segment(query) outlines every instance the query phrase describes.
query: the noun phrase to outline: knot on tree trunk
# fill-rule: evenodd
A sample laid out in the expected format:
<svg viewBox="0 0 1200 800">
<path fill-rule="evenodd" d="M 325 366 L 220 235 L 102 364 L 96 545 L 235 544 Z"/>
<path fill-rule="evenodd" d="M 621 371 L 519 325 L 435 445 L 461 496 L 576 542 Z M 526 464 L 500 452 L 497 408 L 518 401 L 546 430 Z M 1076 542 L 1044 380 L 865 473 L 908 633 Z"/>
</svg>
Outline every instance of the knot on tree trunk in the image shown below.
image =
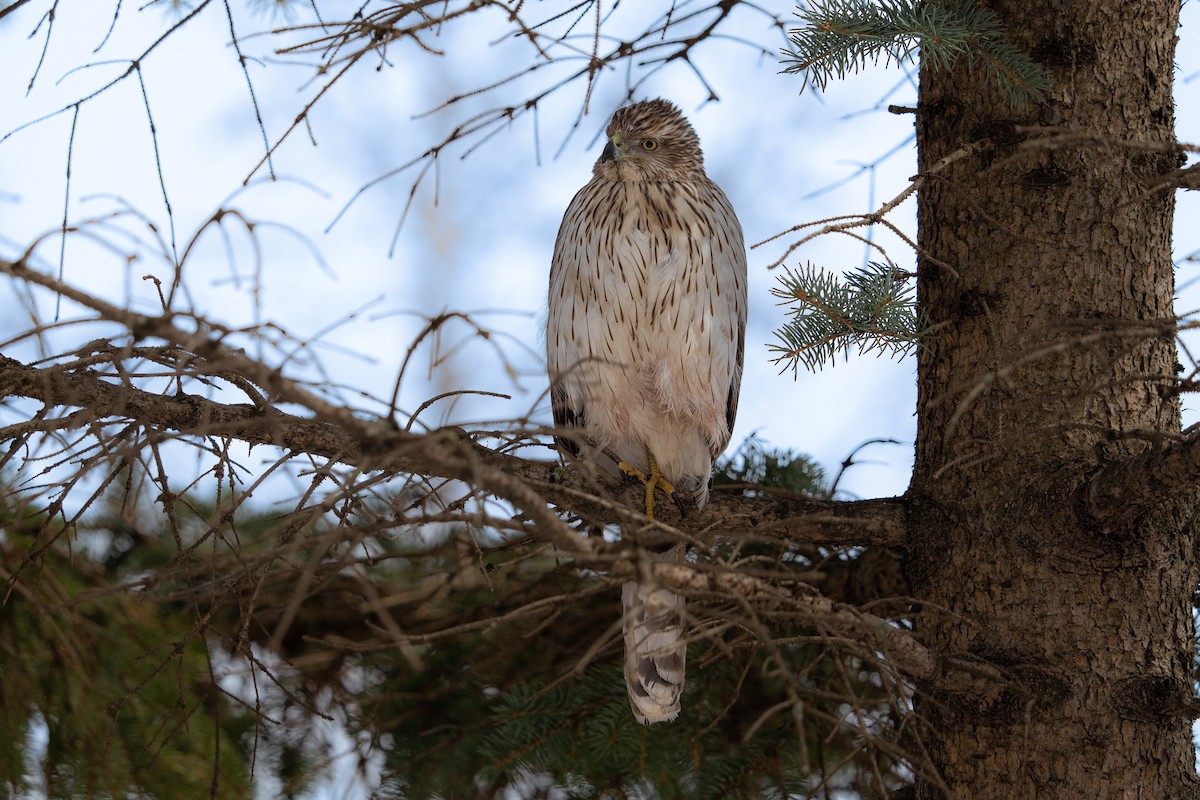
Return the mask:
<svg viewBox="0 0 1200 800">
<path fill-rule="evenodd" d="M 926 695 L 933 702 L 926 706 L 926 711 L 941 717 L 948 723 L 998 726 L 1012 723 L 1037 710 L 1044 710 L 1061 704 L 1070 694 L 1070 683 L 1059 673 L 1048 666 L 1026 663 L 1003 666 L 978 660 L 952 657 L 943 661 L 943 671 L 935 691 L 926 690 Z"/>
<path fill-rule="evenodd" d="M 1195 696 L 1190 683 L 1179 678 L 1163 675 L 1137 675 L 1118 681 L 1111 694 L 1110 704 L 1119 717 L 1132 721 L 1158 723 L 1180 718 L 1193 719 L 1200 718 L 1200 703 Z"/>
</svg>

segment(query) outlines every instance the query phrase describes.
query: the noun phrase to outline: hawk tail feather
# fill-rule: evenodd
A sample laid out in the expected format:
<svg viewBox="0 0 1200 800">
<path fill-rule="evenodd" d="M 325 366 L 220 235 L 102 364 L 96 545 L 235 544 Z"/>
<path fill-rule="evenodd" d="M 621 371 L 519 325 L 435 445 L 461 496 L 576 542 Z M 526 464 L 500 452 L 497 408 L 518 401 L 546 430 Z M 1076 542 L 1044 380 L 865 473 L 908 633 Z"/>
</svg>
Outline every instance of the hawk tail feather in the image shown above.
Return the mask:
<svg viewBox="0 0 1200 800">
<path fill-rule="evenodd" d="M 667 589 L 628 581 L 623 587 L 623 626 L 625 645 L 625 674 L 632 711 L 640 723 L 647 724 L 674 720 L 680 711 L 686 659 L 686 643 L 684 623 L 684 598 Z"/>
</svg>

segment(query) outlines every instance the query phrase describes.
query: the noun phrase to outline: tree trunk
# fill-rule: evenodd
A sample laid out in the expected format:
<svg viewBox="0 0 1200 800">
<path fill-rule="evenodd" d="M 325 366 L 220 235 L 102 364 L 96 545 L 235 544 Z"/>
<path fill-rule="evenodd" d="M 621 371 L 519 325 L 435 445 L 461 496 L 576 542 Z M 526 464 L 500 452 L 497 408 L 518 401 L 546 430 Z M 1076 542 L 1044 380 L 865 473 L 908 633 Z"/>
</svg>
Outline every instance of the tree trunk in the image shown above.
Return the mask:
<svg viewBox="0 0 1200 800">
<path fill-rule="evenodd" d="M 919 299 L 936 332 L 919 356 L 918 437 L 912 487 L 911 543 L 905 569 L 922 612 L 916 634 L 944 658 L 942 671 L 918 687 L 917 707 L 928 724 L 923 737 L 936 773 L 920 780 L 917 796 L 972 799 L 1197 798 L 1191 734 L 1195 491 L 1163 493 L 1141 513 L 1112 526 L 1089 510 L 1086 489 L 1098 470 L 1159 448 L 1180 431 L 1172 318 L 1172 190 L 1150 190 L 1180 164 L 1174 151 L 1131 145 L 1174 142 L 1173 85 L 1177 1 L 1002 0 L 993 4 L 1014 42 L 1050 70 L 1054 83 L 1047 103 L 1014 112 L 1005 93 L 985 84 L 983 70 L 962 65 L 951 74 L 922 69 L 917 129 L 921 173 L 967 144 L 980 143 L 980 150 L 929 177 L 919 196 Z M 1031 131 L 1020 126 L 1050 126 L 1056 131 Z"/>
</svg>

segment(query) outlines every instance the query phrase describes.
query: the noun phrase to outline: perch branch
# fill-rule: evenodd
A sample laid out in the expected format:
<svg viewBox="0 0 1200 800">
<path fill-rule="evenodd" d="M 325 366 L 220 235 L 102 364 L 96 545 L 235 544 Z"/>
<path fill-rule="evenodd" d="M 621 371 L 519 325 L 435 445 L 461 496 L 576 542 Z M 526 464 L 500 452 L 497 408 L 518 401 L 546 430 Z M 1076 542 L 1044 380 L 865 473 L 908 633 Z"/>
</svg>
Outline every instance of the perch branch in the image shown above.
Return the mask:
<svg viewBox="0 0 1200 800">
<path fill-rule="evenodd" d="M 193 436 L 219 436 L 323 457 L 371 471 L 418 474 L 459 479 L 509 498 L 534 519 L 542 502 L 548 500 L 598 522 L 617 521 L 630 515 L 638 489 L 630 486 L 617 489 L 616 504 L 590 494 L 591 484 L 574 475 L 559 483 L 550 479 L 556 463 L 515 457 L 474 444 L 455 428 L 418 435 L 397 430 L 383 422 L 360 419 L 342 408 L 333 422 L 242 404 L 227 404 L 190 394 L 165 395 L 110 382 L 88 372 L 74 372 L 58 366 L 32 367 L 0 354 L 0 395 L 32 398 L 52 407 L 75 407 L 85 410 L 45 422 L 57 431 L 127 421 Z M 711 529 L 751 533 L 776 540 L 792 540 L 831 545 L 901 545 L 905 538 L 904 502 L 896 498 L 846 502 L 823 501 L 763 490 L 756 497 L 716 491 L 705 510 L 670 520 L 676 529 L 692 534 Z M 591 548 L 552 513 L 545 518 L 535 518 L 539 525 L 554 520 L 561 544 L 578 553 Z M 0 441 L 30 434 L 28 422 L 0 429 Z"/>
</svg>

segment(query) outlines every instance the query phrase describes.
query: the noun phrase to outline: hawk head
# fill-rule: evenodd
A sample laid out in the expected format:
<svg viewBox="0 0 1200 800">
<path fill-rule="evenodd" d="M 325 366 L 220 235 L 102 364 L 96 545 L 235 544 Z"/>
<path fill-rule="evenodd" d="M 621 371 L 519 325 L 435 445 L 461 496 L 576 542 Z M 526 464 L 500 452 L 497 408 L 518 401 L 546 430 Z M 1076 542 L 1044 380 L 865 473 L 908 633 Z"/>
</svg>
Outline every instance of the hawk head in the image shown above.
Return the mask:
<svg viewBox="0 0 1200 800">
<path fill-rule="evenodd" d="M 608 143 L 594 168 L 594 174 L 617 180 L 650 180 L 673 181 L 693 180 L 704 175 L 702 154 L 695 131 L 676 106 L 662 98 L 626 105 L 615 112 L 607 128 Z"/>
</svg>

